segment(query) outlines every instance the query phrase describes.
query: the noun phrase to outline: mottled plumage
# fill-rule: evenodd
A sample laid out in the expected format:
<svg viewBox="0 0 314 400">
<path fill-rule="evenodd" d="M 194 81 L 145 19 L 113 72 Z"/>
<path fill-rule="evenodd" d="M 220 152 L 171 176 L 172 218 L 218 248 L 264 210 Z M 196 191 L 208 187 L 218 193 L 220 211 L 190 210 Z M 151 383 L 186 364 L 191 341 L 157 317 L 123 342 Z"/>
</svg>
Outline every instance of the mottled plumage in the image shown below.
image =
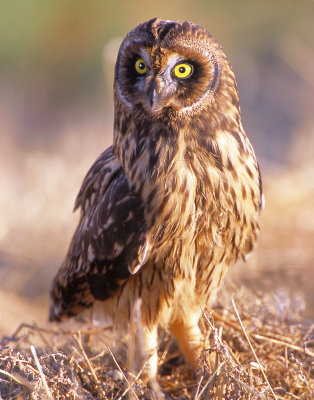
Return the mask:
<svg viewBox="0 0 314 400">
<path fill-rule="evenodd" d="M 81 208 L 81 217 L 65 261 L 53 282 L 50 320 L 58 320 L 74 315 L 91 306 L 95 300 L 103 300 L 104 308 L 118 326 L 128 326 L 136 299 L 141 299 L 141 313 L 144 349 L 148 357 L 147 369 L 150 376 L 155 376 L 157 365 L 157 327 L 161 325 L 170 330 L 177 340 L 187 359 L 194 365 L 200 353 L 202 340 L 198 325 L 200 306 L 211 303 L 229 265 L 252 250 L 259 229 L 258 218 L 261 208 L 262 191 L 260 173 L 253 149 L 242 127 L 236 81 L 230 64 L 221 47 L 206 30 L 194 24 L 153 19 L 134 28 L 122 42 L 116 63 L 114 86 L 115 113 L 113 146 L 100 155 L 86 176 L 76 202 L 76 208 Z"/>
</svg>

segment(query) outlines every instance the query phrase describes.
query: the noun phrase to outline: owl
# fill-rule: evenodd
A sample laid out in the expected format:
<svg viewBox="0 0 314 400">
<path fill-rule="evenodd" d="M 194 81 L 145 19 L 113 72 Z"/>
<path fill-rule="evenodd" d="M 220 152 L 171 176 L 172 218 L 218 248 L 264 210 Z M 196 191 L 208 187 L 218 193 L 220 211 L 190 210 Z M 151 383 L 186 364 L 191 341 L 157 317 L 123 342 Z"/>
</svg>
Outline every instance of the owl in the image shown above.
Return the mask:
<svg viewBox="0 0 314 400">
<path fill-rule="evenodd" d="M 206 30 L 193 23 L 162 20 L 155 18 L 139 25 L 127 34 L 120 47 L 115 67 L 114 88 L 114 122 L 113 145 L 103 152 L 91 167 L 84 180 L 75 204 L 75 209 L 80 209 L 80 219 L 65 260 L 52 284 L 50 321 L 59 321 L 75 315 L 92 306 L 96 300 L 101 301 L 104 312 L 111 318 L 118 329 L 129 328 L 136 304 L 139 304 L 138 321 L 139 335 L 136 329 L 130 330 L 136 344 L 141 337 L 141 347 L 145 356 L 145 374 L 150 379 L 155 379 L 157 371 L 158 327 L 162 327 L 171 333 L 188 361 L 196 367 L 202 348 L 203 338 L 198 324 L 202 306 L 211 304 L 229 266 L 252 250 L 259 230 L 258 220 L 262 205 L 262 186 L 259 168 L 253 148 L 242 126 L 237 86 L 232 68 L 222 48 Z"/>
</svg>

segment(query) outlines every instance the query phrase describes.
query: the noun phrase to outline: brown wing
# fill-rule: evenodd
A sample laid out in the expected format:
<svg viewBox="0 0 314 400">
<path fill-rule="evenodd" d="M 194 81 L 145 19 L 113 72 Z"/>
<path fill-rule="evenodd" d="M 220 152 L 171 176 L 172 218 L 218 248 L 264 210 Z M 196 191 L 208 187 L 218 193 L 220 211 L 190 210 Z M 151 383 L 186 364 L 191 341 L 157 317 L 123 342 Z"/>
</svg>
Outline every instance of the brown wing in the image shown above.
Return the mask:
<svg viewBox="0 0 314 400">
<path fill-rule="evenodd" d="M 58 320 L 75 315 L 91 305 L 96 300 L 104 300 L 110 297 L 131 274 L 136 272 L 145 262 L 147 255 L 148 244 L 145 233 L 144 207 L 141 198 L 133 191 L 119 162 L 112 153 L 112 147 L 109 147 L 95 162 L 85 178 L 75 204 L 75 209 L 81 207 L 81 217 L 77 228 L 75 232 L 66 258 L 52 284 L 51 295 L 52 301 L 49 318 L 51 320 Z"/>
</svg>

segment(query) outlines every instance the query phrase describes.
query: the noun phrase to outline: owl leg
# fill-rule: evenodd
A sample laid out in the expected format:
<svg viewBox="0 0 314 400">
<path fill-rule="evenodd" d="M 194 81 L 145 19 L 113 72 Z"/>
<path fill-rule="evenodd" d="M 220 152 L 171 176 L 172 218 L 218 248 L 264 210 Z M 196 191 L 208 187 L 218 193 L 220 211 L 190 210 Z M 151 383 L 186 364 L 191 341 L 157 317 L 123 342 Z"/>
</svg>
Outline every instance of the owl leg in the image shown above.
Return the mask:
<svg viewBox="0 0 314 400">
<path fill-rule="evenodd" d="M 158 363 L 158 358 L 157 349 L 158 345 L 157 330 L 157 326 L 154 326 L 150 328 L 142 328 L 141 336 L 140 340 L 141 350 L 142 356 L 145 366 L 141 377 L 145 380 L 151 381 L 156 379 Z"/>
<path fill-rule="evenodd" d="M 130 327 L 129 333 L 128 356 L 128 366 L 131 373 L 136 376 L 140 373 L 140 378 L 146 382 L 154 382 L 157 374 L 158 358 L 157 350 L 158 346 L 157 325 L 152 324 L 148 325 L 144 324 L 140 312 L 141 301 L 134 305 L 133 316 Z"/>
<path fill-rule="evenodd" d="M 198 323 L 200 316 L 200 312 L 198 311 L 192 314 L 186 315 L 181 314 L 171 323 L 170 328 L 173 335 L 178 343 L 180 348 L 184 354 L 187 361 L 196 369 L 198 365 L 197 361 L 200 355 L 203 348 L 203 336 L 199 328 Z"/>
</svg>

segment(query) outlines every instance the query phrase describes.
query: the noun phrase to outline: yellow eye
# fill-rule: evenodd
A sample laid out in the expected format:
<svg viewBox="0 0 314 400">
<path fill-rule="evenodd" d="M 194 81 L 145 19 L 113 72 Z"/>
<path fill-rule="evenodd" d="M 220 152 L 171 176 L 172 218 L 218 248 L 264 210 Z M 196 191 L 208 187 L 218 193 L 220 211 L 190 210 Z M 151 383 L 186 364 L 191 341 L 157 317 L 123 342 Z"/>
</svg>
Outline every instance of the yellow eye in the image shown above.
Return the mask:
<svg viewBox="0 0 314 400">
<path fill-rule="evenodd" d="M 141 58 L 137 59 L 137 60 L 135 64 L 135 69 L 138 74 L 142 74 L 141 75 L 146 73 L 147 69 L 145 61 Z"/>
<path fill-rule="evenodd" d="M 186 78 L 190 76 L 192 74 L 193 70 L 192 66 L 188 64 L 183 63 L 175 66 L 174 71 L 174 75 L 179 78 Z"/>
</svg>

